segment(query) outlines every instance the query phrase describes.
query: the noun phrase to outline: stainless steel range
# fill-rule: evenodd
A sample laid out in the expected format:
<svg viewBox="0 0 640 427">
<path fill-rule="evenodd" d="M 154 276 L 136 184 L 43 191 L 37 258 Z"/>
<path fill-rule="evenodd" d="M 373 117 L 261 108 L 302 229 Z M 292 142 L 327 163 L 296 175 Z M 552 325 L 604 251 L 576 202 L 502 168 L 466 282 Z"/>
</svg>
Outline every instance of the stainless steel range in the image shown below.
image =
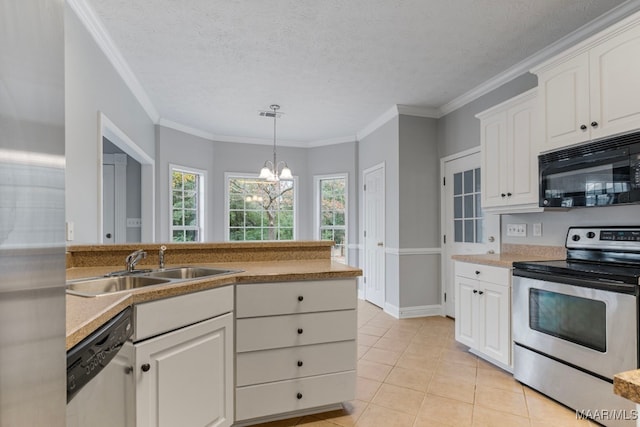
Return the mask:
<svg viewBox="0 0 640 427">
<path fill-rule="evenodd" d="M 606 426 L 635 426 L 635 404 L 613 394 L 613 374 L 639 368 L 638 332 L 638 312 L 640 268 L 640 227 L 570 227 L 566 240 L 567 260 L 514 263 L 513 298 L 514 375 L 516 379 Z"/>
</svg>

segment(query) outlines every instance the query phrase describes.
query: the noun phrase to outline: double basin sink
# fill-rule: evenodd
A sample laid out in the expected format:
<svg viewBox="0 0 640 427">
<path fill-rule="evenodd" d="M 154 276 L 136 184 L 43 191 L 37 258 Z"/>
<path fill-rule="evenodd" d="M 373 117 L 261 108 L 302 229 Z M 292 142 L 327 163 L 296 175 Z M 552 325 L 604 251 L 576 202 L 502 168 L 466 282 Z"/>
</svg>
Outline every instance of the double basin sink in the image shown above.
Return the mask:
<svg viewBox="0 0 640 427">
<path fill-rule="evenodd" d="M 194 267 L 178 267 L 156 270 L 135 272 L 95 278 L 67 281 L 66 289 L 67 293 L 87 297 L 92 297 L 109 294 L 117 292 L 127 291 L 154 286 L 163 285 L 182 281 L 212 277 L 241 272 L 241 270 L 221 269 L 216 268 Z"/>
</svg>

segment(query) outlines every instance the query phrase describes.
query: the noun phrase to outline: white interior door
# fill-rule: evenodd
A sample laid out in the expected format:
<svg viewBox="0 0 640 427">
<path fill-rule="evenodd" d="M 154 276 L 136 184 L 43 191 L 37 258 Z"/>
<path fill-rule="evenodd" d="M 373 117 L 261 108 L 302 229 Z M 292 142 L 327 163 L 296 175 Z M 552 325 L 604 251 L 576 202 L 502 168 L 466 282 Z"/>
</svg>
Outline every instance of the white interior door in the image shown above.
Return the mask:
<svg viewBox="0 0 640 427">
<path fill-rule="evenodd" d="M 385 295 L 385 192 L 384 184 L 385 176 L 383 164 L 373 168 L 365 170 L 363 174 L 364 188 L 364 248 L 365 252 L 364 267 L 364 291 L 366 300 L 380 307 L 384 307 Z"/>
<path fill-rule="evenodd" d="M 486 253 L 492 251 L 499 252 L 500 242 L 500 216 L 495 214 L 483 214 L 481 203 L 480 160 L 480 152 L 476 151 L 444 162 L 443 175 L 442 205 L 443 221 L 442 225 L 443 233 L 443 278 L 445 314 L 454 318 L 454 264 L 450 256 L 457 254 Z"/>
<path fill-rule="evenodd" d="M 103 242 L 106 244 L 115 242 L 115 164 L 103 164 Z"/>
</svg>

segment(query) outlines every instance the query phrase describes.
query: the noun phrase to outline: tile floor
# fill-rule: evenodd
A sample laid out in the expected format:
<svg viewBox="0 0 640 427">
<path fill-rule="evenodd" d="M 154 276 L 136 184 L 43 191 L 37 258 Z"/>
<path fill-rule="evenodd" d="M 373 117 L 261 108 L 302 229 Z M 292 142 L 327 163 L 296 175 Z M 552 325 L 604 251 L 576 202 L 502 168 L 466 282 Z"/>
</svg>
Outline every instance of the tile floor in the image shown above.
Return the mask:
<svg viewBox="0 0 640 427">
<path fill-rule="evenodd" d="M 444 426 L 531 427 L 597 426 L 592 422 L 576 419 L 575 412 L 518 383 L 510 374 L 468 353 L 466 347 L 457 343 L 454 338 L 454 320 L 442 317 L 434 317 L 397 320 L 375 306 L 360 300 L 358 310 L 358 355 L 356 400 L 344 404 L 343 410 L 261 424 L 260 427 L 284 427 L 295 426 L 318 427 L 352 426 L 361 427 L 436 427 Z"/>
</svg>

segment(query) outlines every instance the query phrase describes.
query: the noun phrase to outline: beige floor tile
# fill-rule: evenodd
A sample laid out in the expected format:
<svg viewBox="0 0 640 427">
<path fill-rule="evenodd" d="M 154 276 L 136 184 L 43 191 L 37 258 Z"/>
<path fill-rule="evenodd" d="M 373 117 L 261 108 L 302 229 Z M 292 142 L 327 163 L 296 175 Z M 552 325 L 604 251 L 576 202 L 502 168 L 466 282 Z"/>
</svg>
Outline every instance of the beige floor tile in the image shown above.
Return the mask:
<svg viewBox="0 0 640 427">
<path fill-rule="evenodd" d="M 362 415 L 356 423 L 356 427 L 412 427 L 414 422 L 415 417 L 411 415 L 402 412 L 372 404 L 369 404 Z"/>
<path fill-rule="evenodd" d="M 356 394 L 355 398 L 358 400 L 368 402 L 372 399 L 378 390 L 382 383 L 377 381 L 372 380 L 357 376 L 356 381 Z"/>
<path fill-rule="evenodd" d="M 449 337 L 437 335 L 427 335 L 419 333 L 412 338 L 412 343 L 427 345 L 433 347 L 441 348 L 441 352 L 445 348 L 450 347 L 451 342 L 451 338 Z"/>
<path fill-rule="evenodd" d="M 386 378 L 384 382 L 390 384 L 406 387 L 417 391 L 426 392 L 428 386 L 433 375 L 432 371 L 412 369 L 407 369 L 397 366 L 395 366 Z"/>
<path fill-rule="evenodd" d="M 476 388 L 475 403 L 480 406 L 528 418 L 527 402 L 525 400 L 524 392 L 515 392 L 478 385 Z"/>
<path fill-rule="evenodd" d="M 530 427 L 530 422 L 528 418 L 487 408 L 475 404 L 473 412 L 473 420 L 472 427 L 496 427 L 500 426 L 517 427 Z"/>
<path fill-rule="evenodd" d="M 417 369 L 422 370 L 433 371 L 438 366 L 439 362 L 439 358 L 427 355 L 417 354 L 413 354 L 405 352 L 397 361 L 396 366 L 402 367 L 408 369 Z"/>
<path fill-rule="evenodd" d="M 416 415 L 421 405 L 426 393 L 390 384 L 382 384 L 382 385 L 370 403 L 392 409 L 414 416 Z"/>
<path fill-rule="evenodd" d="M 413 339 L 406 349 L 406 353 L 430 356 L 434 358 L 440 358 L 445 348 L 431 342 L 421 342 Z"/>
<path fill-rule="evenodd" d="M 435 374 L 431 381 L 427 390 L 429 393 L 457 400 L 468 403 L 474 403 L 475 393 L 475 384 L 463 383 L 454 378 L 439 375 Z"/>
<path fill-rule="evenodd" d="M 372 318 L 368 321 L 367 325 L 376 327 L 385 328 L 389 328 L 393 326 L 397 323 L 397 319 L 381 317 L 382 316 L 379 316 Z"/>
<path fill-rule="evenodd" d="M 377 327 L 375 326 L 370 326 L 366 323 L 365 325 L 359 328 L 359 333 L 380 337 L 384 335 L 388 330 L 388 328 Z"/>
<path fill-rule="evenodd" d="M 477 385 L 484 386 L 522 393 L 522 386 L 518 381 L 514 379 L 512 375 L 500 369 L 485 369 L 477 368 Z"/>
<path fill-rule="evenodd" d="M 391 370 L 392 366 L 366 360 L 359 360 L 357 364 L 357 375 L 364 378 L 371 379 L 376 381 L 383 382 Z"/>
<path fill-rule="evenodd" d="M 568 426 L 577 425 L 584 426 L 584 420 L 578 420 L 575 411 L 566 407 L 527 387 L 523 387 L 526 401 L 528 407 L 529 417 L 533 420 L 543 421 L 561 423 Z"/>
<path fill-rule="evenodd" d="M 431 394 L 427 394 L 417 415 L 415 427 L 437 425 L 434 423 L 440 423 L 444 425 L 459 427 L 470 426 L 472 421 L 473 405 L 456 400 L 447 398 L 440 396 Z"/>
<path fill-rule="evenodd" d="M 458 351 L 456 350 L 447 349 L 443 351 L 442 356 L 441 355 L 442 360 L 447 361 L 454 362 L 476 367 L 478 363 L 478 358 L 471 353 Z"/>
<path fill-rule="evenodd" d="M 476 384 L 476 379 L 477 367 L 450 361 L 442 359 L 436 368 L 435 374 L 450 377 L 457 381 L 473 384 Z"/>
<path fill-rule="evenodd" d="M 344 409 L 317 414 L 314 416 L 339 426 L 348 427 L 352 427 L 363 413 L 368 404 L 367 402 L 356 400 L 342 403 Z"/>
<path fill-rule="evenodd" d="M 394 366 L 395 364 L 402 354 L 401 352 L 397 352 L 393 351 L 376 348 L 372 347 L 362 358 L 361 360 L 367 360 L 371 361 L 385 364 Z"/>
<path fill-rule="evenodd" d="M 384 335 L 384 337 L 387 338 L 405 340 L 410 340 L 417 334 L 417 330 L 412 329 L 408 329 L 397 327 L 391 327 Z"/>
<path fill-rule="evenodd" d="M 359 345 L 369 346 L 369 347 L 374 345 L 380 338 L 381 337 L 370 335 L 369 335 L 359 332 L 358 334 L 357 341 Z"/>
<path fill-rule="evenodd" d="M 372 347 L 399 352 L 403 352 L 411 342 L 411 339 L 393 338 L 389 338 L 385 335 L 378 340 Z"/>
<path fill-rule="evenodd" d="M 358 345 L 357 348 L 357 358 L 360 359 L 370 348 L 369 346 L 363 345 Z"/>
</svg>

